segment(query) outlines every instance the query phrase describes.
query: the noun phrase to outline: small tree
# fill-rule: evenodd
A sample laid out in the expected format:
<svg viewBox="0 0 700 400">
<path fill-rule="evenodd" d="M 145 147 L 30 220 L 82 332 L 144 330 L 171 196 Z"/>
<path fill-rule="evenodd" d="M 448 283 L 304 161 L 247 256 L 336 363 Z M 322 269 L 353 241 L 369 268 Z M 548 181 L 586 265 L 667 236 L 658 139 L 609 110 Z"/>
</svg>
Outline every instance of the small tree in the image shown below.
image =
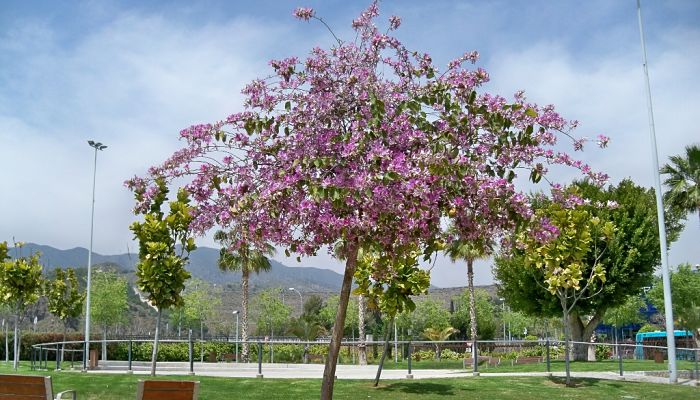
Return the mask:
<svg viewBox="0 0 700 400">
<path fill-rule="evenodd" d="M 285 327 L 289 320 L 291 313 L 291 307 L 283 303 L 280 298 L 281 288 L 271 288 L 262 291 L 254 298 L 253 302 L 258 333 L 265 335 L 269 334 L 272 338 L 275 332 L 281 332 L 286 330 Z"/>
<path fill-rule="evenodd" d="M 692 270 L 690 264 L 681 264 L 676 271 L 671 273 L 671 289 L 673 301 L 673 313 L 676 317 L 680 326 L 687 330 L 693 332 L 698 347 L 700 347 L 700 272 Z M 657 278 L 647 296 L 655 307 L 662 310 L 664 303 L 663 285 L 661 278 Z"/>
<path fill-rule="evenodd" d="M 389 342 L 391 334 L 391 329 L 397 315 L 407 311 L 414 311 L 416 306 L 411 297 L 423 294 L 427 292 L 430 280 L 429 272 L 418 268 L 418 258 L 420 254 L 416 245 L 409 245 L 401 248 L 396 248 L 396 253 L 389 254 L 376 247 L 373 251 L 361 250 L 355 277 L 358 287 L 354 292 L 364 295 L 376 301 L 377 308 L 386 316 L 384 350 L 381 357 L 374 383 L 377 387 L 386 356 L 389 350 Z"/>
<path fill-rule="evenodd" d="M 187 283 L 182 295 L 183 299 L 183 304 L 176 309 L 176 316 L 182 310 L 182 322 L 186 327 L 191 328 L 200 327 L 200 336 L 203 340 L 204 323 L 214 317 L 217 309 L 221 304 L 220 293 L 208 282 L 198 279 L 192 279 Z"/>
<path fill-rule="evenodd" d="M 74 269 L 68 268 L 65 270 L 58 268 L 55 271 L 55 279 L 45 281 L 44 293 L 47 299 L 47 305 L 48 311 L 60 320 L 63 326 L 63 341 L 65 342 L 66 338 L 66 334 L 70 321 L 75 319 L 81 315 L 86 295 L 84 291 L 81 291 L 78 282 Z M 57 355 L 62 361 L 64 354 L 62 347 L 60 355 Z"/>
<path fill-rule="evenodd" d="M 435 355 L 435 359 L 439 361 L 441 360 L 441 342 L 448 340 L 450 336 L 459 332 L 456 328 L 451 327 L 447 327 L 442 329 L 428 328 L 424 331 L 422 335 L 427 339 L 434 342 L 434 344 L 436 351 Z"/>
<path fill-rule="evenodd" d="M 8 251 L 7 241 L 0 243 L 0 296 L 6 304 L 9 304 L 13 309 L 15 319 L 14 324 L 14 344 L 13 342 L 14 355 L 13 368 L 17 369 L 19 361 L 19 327 L 20 319 L 26 307 L 36 302 L 39 298 L 42 287 L 42 267 L 39 262 L 40 254 L 37 252 L 28 257 L 21 256 L 10 259 Z M 23 243 L 15 243 L 15 251 L 19 251 L 23 247 Z"/>
<path fill-rule="evenodd" d="M 467 289 L 460 296 L 456 298 L 456 305 L 455 310 L 450 319 L 452 326 L 464 332 L 466 337 L 467 328 L 474 326 L 478 327 L 477 334 L 479 339 L 484 340 L 490 340 L 494 338 L 497 329 L 496 314 L 494 306 L 490 299 L 490 295 L 484 289 L 478 289 L 474 291 L 474 314 L 476 319 L 476 323 L 472 324 L 472 314 L 470 300 L 473 297 Z"/>
<path fill-rule="evenodd" d="M 606 279 L 605 268 L 600 261 L 609 241 L 614 237 L 615 227 L 611 222 L 601 221 L 598 217 L 594 217 L 587 211 L 581 208 L 566 208 L 556 201 L 539 208 L 537 216 L 548 221 L 540 226 L 546 227 L 541 231 L 537 229 L 533 232 L 523 232 L 518 239 L 525 255 L 525 267 L 542 271 L 545 279 L 542 283 L 550 293 L 558 298 L 563 316 L 565 343 L 566 384 L 570 387 L 569 314 L 581 298 L 594 296 L 600 291 Z M 589 274 L 584 277 L 582 271 L 587 270 L 585 265 L 588 260 L 593 260 Z"/>
<path fill-rule="evenodd" d="M 102 359 L 106 361 L 107 351 L 106 341 L 108 329 L 123 324 L 127 321 L 128 305 L 128 283 L 125 277 L 119 275 L 113 270 L 102 269 L 95 271 L 91 285 L 91 298 L 92 303 L 90 311 L 91 315 L 91 321 L 96 325 L 101 327 L 103 332 L 102 353 Z"/>
<path fill-rule="evenodd" d="M 137 207 L 136 212 L 144 214 L 144 222 L 134 222 L 130 227 L 139 243 L 139 261 L 136 272 L 138 288 L 148 295 L 149 302 L 157 308 L 158 313 L 152 355 L 151 375 L 155 376 L 160 323 L 162 315 L 162 310 L 182 305 L 183 300 L 181 295 L 186 281 L 192 275 L 184 268 L 188 260 L 187 254 L 196 249 L 193 238 L 189 236 L 189 226 L 193 219 L 189 203 L 188 193 L 183 189 L 179 190 L 175 201 L 170 202 L 170 211 L 167 216 L 160 210 L 167 197 L 168 191 L 164 179 L 159 179 L 152 194 L 142 190 L 135 190 L 135 196 L 138 204 L 143 205 L 145 195 L 152 199 L 148 207 Z"/>
<path fill-rule="evenodd" d="M 316 340 L 321 335 L 325 334 L 326 330 L 317 317 L 311 314 L 302 314 L 299 318 L 293 319 L 290 324 L 289 332 L 300 339 L 306 342 L 304 345 L 304 350 L 302 359 L 304 364 L 308 364 L 308 357 L 310 346 L 308 342 Z"/>
</svg>

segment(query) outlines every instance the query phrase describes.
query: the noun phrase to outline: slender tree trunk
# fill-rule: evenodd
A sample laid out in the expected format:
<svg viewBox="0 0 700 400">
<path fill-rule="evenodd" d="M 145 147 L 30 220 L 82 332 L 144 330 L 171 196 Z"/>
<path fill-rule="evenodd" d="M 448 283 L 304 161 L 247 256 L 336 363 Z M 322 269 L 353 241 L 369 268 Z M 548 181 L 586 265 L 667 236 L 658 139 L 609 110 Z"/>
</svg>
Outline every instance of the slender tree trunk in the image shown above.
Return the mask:
<svg viewBox="0 0 700 400">
<path fill-rule="evenodd" d="M 64 358 L 64 352 L 66 339 L 67 333 L 67 321 L 64 321 L 63 325 L 63 343 L 61 347 L 60 360 L 61 364 L 63 362 Z"/>
<path fill-rule="evenodd" d="M 242 277 L 241 279 L 242 295 L 241 338 L 242 342 L 242 348 L 241 357 L 244 362 L 249 362 L 248 328 L 248 301 L 249 281 L 248 283 L 249 273 L 248 268 L 244 266 L 242 269 Z"/>
<path fill-rule="evenodd" d="M 9 331 L 9 320 L 7 325 L 5 325 L 5 352 L 6 356 L 5 361 L 7 365 L 9 362 L 9 343 L 8 339 Z"/>
<path fill-rule="evenodd" d="M 473 259 L 467 259 L 467 267 L 469 299 L 470 326 L 471 337 L 472 341 L 477 339 L 477 325 L 476 312 L 475 297 L 474 282 Z"/>
<path fill-rule="evenodd" d="M 13 345 L 13 367 L 16 371 L 17 370 L 19 361 L 19 352 L 18 345 L 19 347 L 18 339 L 18 335 L 19 311 L 15 316 L 14 330 Z"/>
<path fill-rule="evenodd" d="M 364 295 L 359 295 L 358 300 L 358 320 L 359 340 L 360 342 L 358 346 L 359 354 L 359 365 L 367 365 L 366 337 L 366 327 L 365 320 L 366 304 Z"/>
<path fill-rule="evenodd" d="M 564 350 L 565 360 L 566 384 L 568 386 L 572 386 L 571 382 L 570 373 L 570 336 L 569 315 L 566 298 L 561 299 L 563 314 L 563 318 L 564 340 L 565 346 Z"/>
<path fill-rule="evenodd" d="M 106 361 L 107 359 L 107 324 L 103 325 L 102 345 L 102 361 Z"/>
<path fill-rule="evenodd" d="M 160 326 L 162 313 L 162 311 L 159 307 L 157 317 L 157 323 L 155 329 L 154 341 L 153 345 L 152 356 L 151 367 L 151 371 L 150 375 L 155 377 L 156 373 L 156 368 L 157 358 L 158 346 Z"/>
<path fill-rule="evenodd" d="M 390 321 L 386 329 L 384 341 L 384 347 L 383 351 L 378 367 L 374 382 L 374 387 L 377 387 L 378 385 L 385 360 L 390 348 L 390 341 L 392 324 Z"/>
<path fill-rule="evenodd" d="M 331 400 L 333 395 L 333 391 L 337 361 L 343 334 L 345 320 L 353 278 L 357 263 L 358 245 L 355 241 L 348 244 L 348 251 L 343 280 L 340 295 L 338 309 L 331 339 L 329 346 L 328 358 L 325 365 L 321 390 L 321 400 Z"/>
</svg>

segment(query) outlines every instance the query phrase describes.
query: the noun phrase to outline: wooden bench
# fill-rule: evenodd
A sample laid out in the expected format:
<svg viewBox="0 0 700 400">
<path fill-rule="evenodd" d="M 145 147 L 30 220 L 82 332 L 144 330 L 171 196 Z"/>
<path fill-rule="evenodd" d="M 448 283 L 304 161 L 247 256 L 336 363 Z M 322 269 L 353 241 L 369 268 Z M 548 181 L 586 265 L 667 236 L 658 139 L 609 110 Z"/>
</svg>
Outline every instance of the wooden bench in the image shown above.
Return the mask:
<svg viewBox="0 0 700 400">
<path fill-rule="evenodd" d="M 61 400 L 65 394 L 72 394 L 72 399 L 76 400 L 76 393 L 73 389 L 58 393 L 54 398 L 51 377 L 49 376 L 36 376 L 14 375 L 0 375 L 0 399 L 33 400 L 43 399 L 48 400 Z"/>
<path fill-rule="evenodd" d="M 500 363 L 500 358 L 487 356 L 479 356 L 478 359 L 479 364 L 483 363 L 487 366 L 492 367 L 498 366 Z M 463 358 L 463 366 L 465 369 L 472 366 L 474 361 L 473 358 Z"/>
<path fill-rule="evenodd" d="M 514 365 L 522 364 L 526 364 L 539 363 L 542 361 L 542 357 L 519 357 L 514 360 Z"/>
<path fill-rule="evenodd" d="M 139 380 L 137 392 L 137 400 L 197 400 L 199 389 L 199 382 L 189 381 L 146 380 L 148 381 Z"/>
</svg>

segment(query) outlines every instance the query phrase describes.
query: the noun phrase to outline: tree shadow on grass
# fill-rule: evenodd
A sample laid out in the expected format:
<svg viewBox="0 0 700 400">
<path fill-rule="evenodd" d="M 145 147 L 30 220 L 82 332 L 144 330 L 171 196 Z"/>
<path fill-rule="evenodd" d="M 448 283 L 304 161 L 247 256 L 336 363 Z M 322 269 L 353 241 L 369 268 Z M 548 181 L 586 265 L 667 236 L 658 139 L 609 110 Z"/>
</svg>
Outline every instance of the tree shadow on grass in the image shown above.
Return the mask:
<svg viewBox="0 0 700 400">
<path fill-rule="evenodd" d="M 571 378 L 571 388 L 594 387 L 599 387 L 604 380 L 592 378 Z M 549 382 L 557 386 L 566 387 L 566 381 L 565 377 L 557 377 L 553 376 L 548 378 Z M 605 380 L 605 386 L 612 388 L 621 388 L 622 384 L 616 381 Z"/>
<path fill-rule="evenodd" d="M 398 382 L 385 385 L 380 385 L 376 390 L 389 393 L 394 393 L 398 392 L 412 394 L 425 395 L 455 396 L 454 385 L 429 382 Z M 461 387 L 459 391 L 463 391 Z"/>
</svg>

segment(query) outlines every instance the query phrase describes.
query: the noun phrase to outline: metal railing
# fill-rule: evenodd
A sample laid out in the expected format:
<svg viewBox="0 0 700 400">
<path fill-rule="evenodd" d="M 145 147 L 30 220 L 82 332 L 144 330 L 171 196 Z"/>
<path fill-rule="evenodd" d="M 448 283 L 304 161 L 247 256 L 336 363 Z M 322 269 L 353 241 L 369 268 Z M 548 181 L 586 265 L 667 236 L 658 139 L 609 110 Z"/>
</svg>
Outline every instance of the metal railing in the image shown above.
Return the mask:
<svg viewBox="0 0 700 400">
<path fill-rule="evenodd" d="M 545 340 L 436 341 L 391 340 L 391 349 L 396 352 L 397 368 L 406 363 L 407 377 L 412 377 L 415 363 L 426 359 L 422 354 L 434 355 L 438 353 L 449 354 L 453 362 L 445 362 L 447 368 L 455 368 L 457 364 L 453 361 L 460 361 L 462 369 L 470 369 L 476 374 L 482 366 L 490 372 L 513 372 L 525 364 L 537 364 L 529 367 L 528 371 L 551 373 L 555 362 L 561 373 L 564 341 Z M 294 346 L 296 357 L 279 357 L 277 363 L 320 361 L 325 362 L 325 356 L 310 353 L 311 346 L 317 345 L 328 346 L 329 340 L 304 341 L 295 339 L 251 340 L 244 342 L 240 340 L 211 340 L 193 339 L 191 335 L 186 339 L 169 339 L 159 340 L 159 345 L 187 344 L 187 359 L 179 362 L 187 362 L 189 374 L 194 374 L 195 356 L 195 347 L 199 347 L 199 363 L 204 361 L 205 348 L 207 344 L 229 344 L 232 352 L 219 354 L 207 352 L 208 362 L 217 362 L 225 360 L 240 362 L 241 351 L 234 354 L 233 346 L 247 344 L 253 354 L 253 363 L 257 362 L 258 375 L 262 377 L 264 357 L 270 363 L 275 363 L 275 347 L 281 355 L 283 345 Z M 667 347 L 623 343 L 583 342 L 569 342 L 571 347 L 576 346 L 585 347 L 586 352 L 594 352 L 598 348 L 598 357 L 608 361 L 617 361 L 617 371 L 621 377 L 625 375 L 625 362 L 632 368 L 647 364 L 636 362 L 649 357 L 656 363 L 666 363 Z M 49 369 L 55 360 L 55 368 L 59 370 L 63 367 L 65 353 L 71 355 L 71 369 L 75 361 L 82 365 L 84 350 L 84 341 L 67 341 L 35 344 L 31 347 L 31 369 Z M 359 359 L 357 353 L 362 345 L 369 350 L 375 347 L 381 353 L 384 341 L 373 341 L 345 340 L 340 344 L 345 350 L 343 363 L 356 364 Z M 140 339 L 128 338 L 91 341 L 96 347 L 103 343 L 109 345 L 120 344 L 126 347 L 126 361 L 126 373 L 133 372 L 134 344 L 151 344 L 153 339 Z M 700 380 L 700 348 L 678 348 L 677 355 L 691 367 L 679 371 L 687 374 L 690 379 Z M 651 373 L 664 373 L 656 367 L 647 370 Z M 580 364 L 572 363 L 572 372 Z M 93 349 L 92 356 L 97 357 L 97 350 Z M 431 363 L 431 368 L 435 367 L 435 363 Z"/>
</svg>

